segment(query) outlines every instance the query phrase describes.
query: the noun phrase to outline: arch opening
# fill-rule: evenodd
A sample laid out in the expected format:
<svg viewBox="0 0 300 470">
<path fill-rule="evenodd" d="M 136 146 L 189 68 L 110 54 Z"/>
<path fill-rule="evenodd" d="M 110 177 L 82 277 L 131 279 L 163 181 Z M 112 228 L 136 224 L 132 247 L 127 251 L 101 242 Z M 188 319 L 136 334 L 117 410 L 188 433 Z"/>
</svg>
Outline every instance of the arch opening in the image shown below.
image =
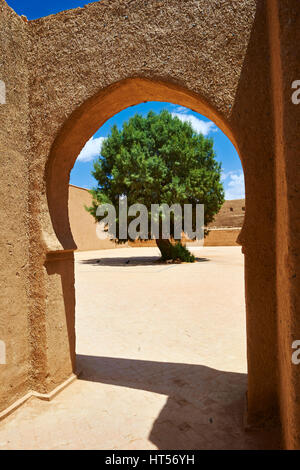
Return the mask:
<svg viewBox="0 0 300 470">
<path fill-rule="evenodd" d="M 119 82 L 101 91 L 81 105 L 69 118 L 60 131 L 52 147 L 46 170 L 47 194 L 48 204 L 53 228 L 59 243 L 52 243 L 56 248 L 49 246 L 47 251 L 74 250 L 76 246 L 71 233 L 68 215 L 68 185 L 70 173 L 79 154 L 86 143 L 107 120 L 126 108 L 145 102 L 153 101 L 170 102 L 190 109 L 206 117 L 217 125 L 229 139 L 236 149 L 239 155 L 238 146 L 229 125 L 223 117 L 199 96 L 176 85 L 139 78 L 134 78 Z"/>
<path fill-rule="evenodd" d="M 126 108 L 143 102 L 152 101 L 170 102 L 188 108 L 205 116 L 216 124 L 230 140 L 238 152 L 238 145 L 225 118 L 219 114 L 203 100 L 196 95 L 178 87 L 160 82 L 155 82 L 142 79 L 128 79 L 105 89 L 85 103 L 73 113 L 61 130 L 53 145 L 48 163 L 46 176 L 49 210 L 55 232 L 53 232 L 59 243 L 47 246 L 48 252 L 59 252 L 74 251 L 76 247 L 70 227 L 68 215 L 68 185 L 70 173 L 76 159 L 84 145 L 95 133 L 99 127 L 114 115 Z"/>
<path fill-rule="evenodd" d="M 77 343 L 77 361 L 83 380 L 90 381 L 92 376 L 101 382 L 114 383 L 144 390 L 164 395 L 172 395 L 172 387 L 177 387 L 168 380 L 164 388 L 157 383 L 153 384 L 148 383 L 149 378 L 153 373 L 156 377 L 155 381 L 159 375 L 168 376 L 168 368 L 175 369 L 175 380 L 179 382 L 187 380 L 190 373 L 194 375 L 196 387 L 201 386 L 202 381 L 206 381 L 206 374 L 215 376 L 219 373 L 214 370 L 212 363 L 197 365 L 196 353 L 193 360 L 193 354 L 184 356 L 183 352 L 184 346 L 177 347 L 177 353 L 172 352 L 172 348 L 170 344 L 166 345 L 165 355 L 170 359 L 178 354 L 178 359 L 173 363 L 169 359 L 169 364 L 164 365 L 160 362 L 162 355 L 157 354 L 157 361 L 153 360 L 156 356 L 152 348 L 156 346 L 153 341 L 149 344 L 144 336 L 147 330 L 145 322 L 150 321 L 149 310 L 153 306 L 144 287 L 145 283 L 140 281 L 139 270 L 148 269 L 143 276 L 147 277 L 149 272 L 156 269 L 157 255 L 154 249 L 146 245 L 139 247 L 133 245 L 124 249 L 118 248 L 112 252 L 113 248 L 103 251 L 85 253 L 80 252 L 75 254 L 76 306 L 76 316 L 78 324 Z M 136 297 L 136 307 L 142 310 L 142 303 L 147 305 L 140 323 L 140 333 L 135 324 L 137 319 L 131 318 L 131 312 L 128 306 L 124 307 L 121 316 L 116 312 L 121 310 L 119 301 L 109 301 L 109 296 L 113 297 L 112 286 L 118 285 L 118 298 L 133 298 L 135 294 L 130 287 L 126 287 L 127 293 L 123 291 L 121 277 L 125 274 L 129 274 L 130 269 L 131 285 L 135 284 L 137 291 L 144 293 L 141 298 Z M 193 317 L 192 306 L 186 298 L 186 320 L 181 319 L 175 314 L 172 320 L 169 316 L 167 321 L 175 325 L 181 322 L 191 344 L 199 340 L 197 333 L 197 319 Z M 231 394 L 230 382 L 232 378 L 238 382 L 240 387 L 244 390 L 247 378 L 245 372 L 221 372 L 221 384 Z M 128 321 L 133 323 L 130 333 L 132 340 L 125 348 L 122 344 L 124 337 L 114 333 L 113 328 L 99 325 L 99 321 L 106 325 L 111 314 L 119 324 L 116 328 L 126 331 Z M 240 271 L 237 297 L 240 303 L 239 322 L 245 324 L 245 310 L 243 294 L 243 275 Z M 89 337 L 90 344 L 86 348 L 86 339 L 83 324 L 83 317 L 85 324 L 89 323 L 89 329 L 95 332 L 102 332 L 101 347 L 94 348 L 97 336 L 91 333 Z M 159 331 L 152 331 L 152 336 L 169 335 L 171 344 L 176 338 L 172 326 L 169 332 L 162 321 Z M 149 437 L 152 442 L 159 446 L 161 437 L 157 437 L 157 432 L 161 434 L 161 427 L 159 423 L 154 423 Z M 159 283 L 163 280 L 158 278 L 149 288 L 152 296 L 156 297 L 153 291 L 158 292 L 157 302 L 163 304 L 164 300 L 162 295 L 159 291 Z M 195 248 L 195 252 L 198 259 L 199 266 L 214 260 L 213 250 L 208 252 L 208 259 Z M 169 415 L 174 407 L 173 399 L 168 397 L 168 403 L 160 412 L 160 419 L 164 414 Z M 179 291 L 176 279 L 171 279 L 166 271 L 165 281 L 173 283 L 172 292 Z M 136 368 L 145 377 L 144 385 L 139 384 L 134 372 Z M 87 308 L 85 288 L 89 292 L 88 297 L 93 298 L 94 306 Z M 237 252 L 233 250 L 234 264 L 242 259 L 239 247 Z M 176 309 L 175 300 L 171 298 L 165 311 Z M 160 306 L 157 312 L 152 313 L 154 318 L 158 314 L 156 325 L 160 324 L 159 311 L 163 315 L 164 308 Z M 142 345 L 137 347 L 141 358 L 136 357 L 136 341 L 140 334 Z M 102 286 L 101 293 L 97 294 L 94 290 L 93 281 Z M 173 437 L 179 447 L 182 433 L 178 432 Z M 218 414 L 223 405 L 221 401 L 212 412 Z M 229 281 L 227 288 L 223 286 L 224 290 L 234 295 Z M 177 415 L 178 421 L 183 421 L 182 408 Z M 242 344 L 245 340 L 245 333 L 244 329 L 240 333 Z M 195 321 L 195 331 L 190 331 L 191 321 Z M 85 276 L 89 276 L 89 288 L 85 287 L 86 283 Z M 111 280 L 107 282 L 107 273 L 111 270 Z M 112 308 L 110 313 L 105 307 L 108 302 Z M 93 310 L 99 312 L 99 318 L 95 318 Z M 244 350 L 242 355 L 246 365 L 246 355 Z M 200 420 L 204 410 L 195 418 Z M 123 376 L 123 369 L 127 370 L 128 375 Z M 192 403 L 187 406 L 192 411 Z M 211 305 L 207 307 L 208 311 L 213 304 L 213 300 Z M 228 360 L 227 369 L 231 368 Z M 242 263 L 238 269 L 243 270 Z M 193 251 L 192 244 L 188 247 Z M 104 338 L 109 338 L 108 343 Z M 217 269 L 223 269 L 220 265 Z M 163 437 L 164 445 L 167 445 Z M 119 340 L 121 345 L 116 344 Z M 71 233 L 73 228 L 71 223 Z M 207 323 L 207 333 L 209 328 Z M 232 345 L 232 336 L 230 341 Z M 183 302 L 182 298 L 179 303 Z"/>
</svg>

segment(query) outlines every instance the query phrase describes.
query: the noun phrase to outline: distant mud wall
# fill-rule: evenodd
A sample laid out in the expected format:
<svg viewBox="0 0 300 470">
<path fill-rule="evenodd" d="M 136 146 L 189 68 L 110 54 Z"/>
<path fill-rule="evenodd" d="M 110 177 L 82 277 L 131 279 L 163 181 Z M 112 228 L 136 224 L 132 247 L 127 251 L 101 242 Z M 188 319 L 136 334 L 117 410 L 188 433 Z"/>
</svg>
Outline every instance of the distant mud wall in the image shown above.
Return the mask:
<svg viewBox="0 0 300 470">
<path fill-rule="evenodd" d="M 121 248 L 126 246 L 137 247 L 156 247 L 155 241 L 150 240 L 145 242 L 141 241 L 131 242 L 127 244 L 117 244 L 109 240 L 100 240 L 96 234 L 96 225 L 91 215 L 85 210 L 85 206 L 91 206 L 92 197 L 87 189 L 82 188 L 71 185 L 69 187 L 69 217 L 72 234 L 78 251 L 99 250 L 104 249 Z M 219 229 L 211 228 L 204 242 L 204 246 L 234 246 L 239 244 L 236 241 L 241 229 L 220 229 L 223 219 L 229 226 L 234 226 L 238 216 L 239 222 L 243 222 L 243 217 L 241 218 L 239 209 L 245 206 L 244 200 L 238 201 L 226 201 L 220 212 L 221 216 L 217 215 L 215 221 L 212 225 L 217 226 Z M 230 210 L 234 205 L 235 210 L 235 214 Z M 191 247 L 194 242 L 188 242 Z"/>
<path fill-rule="evenodd" d="M 81 188 L 71 185 L 69 186 L 69 215 L 70 225 L 73 237 L 78 250 L 78 251 L 82 251 L 106 249 L 110 249 L 115 248 L 116 244 L 110 240 L 101 240 L 97 237 L 96 230 L 96 225 L 92 216 L 85 210 L 85 206 L 91 207 L 92 197 L 87 189 Z"/>
<path fill-rule="evenodd" d="M 237 242 L 238 237 L 241 231 L 241 228 L 237 229 L 211 229 L 206 237 L 204 242 L 204 246 L 240 246 Z"/>
</svg>

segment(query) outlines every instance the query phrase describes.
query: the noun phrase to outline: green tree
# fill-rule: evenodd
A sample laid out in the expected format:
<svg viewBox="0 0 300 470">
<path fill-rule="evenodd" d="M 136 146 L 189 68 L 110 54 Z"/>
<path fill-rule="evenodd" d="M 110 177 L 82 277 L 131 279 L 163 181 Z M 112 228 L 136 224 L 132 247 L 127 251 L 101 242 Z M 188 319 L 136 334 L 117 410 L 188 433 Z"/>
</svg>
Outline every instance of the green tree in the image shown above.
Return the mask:
<svg viewBox="0 0 300 470">
<path fill-rule="evenodd" d="M 103 143 L 100 156 L 94 164 L 92 174 L 98 182 L 98 187 L 90 191 L 93 197 L 92 206 L 86 209 L 98 220 L 96 213 L 98 206 L 104 203 L 113 204 L 117 210 L 117 235 L 118 233 L 118 206 L 119 196 L 128 196 L 128 206 L 137 203 L 143 204 L 147 207 L 151 218 L 151 204 L 161 204 L 165 203 L 170 206 L 175 203 L 196 205 L 205 204 L 205 225 L 212 221 L 214 216 L 219 210 L 224 201 L 224 193 L 221 181 L 221 165 L 216 161 L 213 146 L 213 140 L 195 132 L 189 122 L 183 122 L 165 110 L 157 114 L 151 111 L 145 118 L 137 114 L 124 123 L 122 130 L 118 130 L 117 125 L 112 127 L 110 135 Z M 186 261 L 194 261 L 193 257 L 181 244 L 179 239 L 175 245 L 169 240 L 163 240 L 161 235 L 156 241 L 164 259 L 170 259 L 176 256 Z"/>
</svg>

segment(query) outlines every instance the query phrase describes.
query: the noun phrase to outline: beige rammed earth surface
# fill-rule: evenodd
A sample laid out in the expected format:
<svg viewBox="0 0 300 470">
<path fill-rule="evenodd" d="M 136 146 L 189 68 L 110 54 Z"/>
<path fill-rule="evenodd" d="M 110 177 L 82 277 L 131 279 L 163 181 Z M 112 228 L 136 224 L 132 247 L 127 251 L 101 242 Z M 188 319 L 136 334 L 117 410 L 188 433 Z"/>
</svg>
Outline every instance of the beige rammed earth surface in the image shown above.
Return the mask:
<svg viewBox="0 0 300 470">
<path fill-rule="evenodd" d="M 299 105 L 294 105 L 292 84 L 300 78 L 300 0 L 167 0 L 105 0 L 27 23 L 13 11 L 4 0 L 0 0 L 0 78 L 6 85 L 6 104 L 0 106 L 0 219 L 0 339 L 6 346 L 6 365 L 0 369 L 0 414 L 31 392 L 49 394 L 72 376 L 75 368 L 75 303 L 73 251 L 76 247 L 70 228 L 68 212 L 68 191 L 70 171 L 81 149 L 105 121 L 123 109 L 147 101 L 166 101 L 190 108 L 212 120 L 227 136 L 236 147 L 244 169 L 246 202 L 245 219 L 238 241 L 244 253 L 248 373 L 247 402 L 247 420 L 249 427 L 281 425 L 283 448 L 300 450 L 300 367 L 292 362 L 292 344 L 299 339 L 300 325 L 300 237 Z"/>
<path fill-rule="evenodd" d="M 279 447 L 273 436 L 244 430 L 243 419 L 247 381 L 243 261 L 240 247 L 206 247 L 193 249 L 200 262 L 194 264 L 164 265 L 156 263 L 160 253 L 154 248 L 128 248 L 76 253 L 76 302 L 77 362 L 81 377 L 50 402 L 31 400 L 0 424 L 0 449 L 253 449 Z"/>
</svg>

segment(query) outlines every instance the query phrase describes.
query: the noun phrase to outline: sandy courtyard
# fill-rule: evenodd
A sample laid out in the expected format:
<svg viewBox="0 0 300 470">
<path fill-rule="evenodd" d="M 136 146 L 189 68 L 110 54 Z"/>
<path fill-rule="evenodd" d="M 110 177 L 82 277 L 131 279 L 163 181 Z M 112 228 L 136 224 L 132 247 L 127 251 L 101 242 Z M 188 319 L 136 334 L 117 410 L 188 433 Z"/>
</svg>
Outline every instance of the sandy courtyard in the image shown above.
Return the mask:
<svg viewBox="0 0 300 470">
<path fill-rule="evenodd" d="M 0 423 L 0 449 L 247 449 L 270 448 L 277 445 L 269 436 L 244 431 L 243 420 L 247 382 L 243 260 L 240 247 L 205 247 L 193 251 L 200 261 L 194 264 L 162 265 L 156 262 L 159 252 L 154 248 L 128 248 L 76 254 L 76 298 L 77 364 L 80 377 L 49 403 L 33 399 Z"/>
</svg>

